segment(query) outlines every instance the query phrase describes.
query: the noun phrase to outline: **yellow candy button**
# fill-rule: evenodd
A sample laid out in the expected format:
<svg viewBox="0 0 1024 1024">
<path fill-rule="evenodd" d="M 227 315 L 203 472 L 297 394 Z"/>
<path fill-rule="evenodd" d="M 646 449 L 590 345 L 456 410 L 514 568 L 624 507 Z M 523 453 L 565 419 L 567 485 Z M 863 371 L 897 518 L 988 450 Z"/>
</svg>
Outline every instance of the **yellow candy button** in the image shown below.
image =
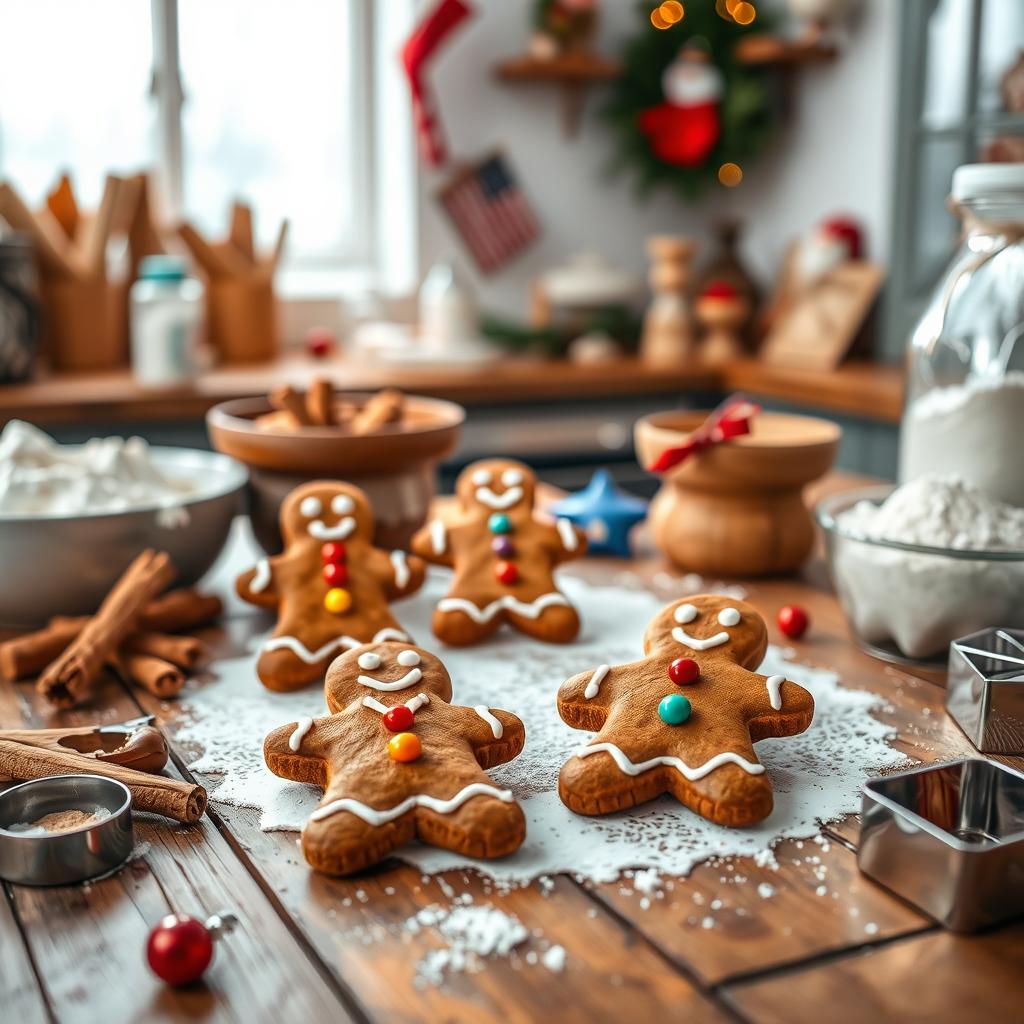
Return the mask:
<svg viewBox="0 0 1024 1024">
<path fill-rule="evenodd" d="M 352 599 L 351 595 L 347 590 L 340 588 L 331 588 L 324 597 L 324 605 L 325 609 L 332 613 L 339 614 L 348 611 L 352 604 Z"/>
<path fill-rule="evenodd" d="M 415 733 L 403 732 L 392 737 L 388 742 L 388 752 L 391 758 L 400 762 L 409 762 L 417 760 L 422 754 L 421 742 Z"/>
</svg>

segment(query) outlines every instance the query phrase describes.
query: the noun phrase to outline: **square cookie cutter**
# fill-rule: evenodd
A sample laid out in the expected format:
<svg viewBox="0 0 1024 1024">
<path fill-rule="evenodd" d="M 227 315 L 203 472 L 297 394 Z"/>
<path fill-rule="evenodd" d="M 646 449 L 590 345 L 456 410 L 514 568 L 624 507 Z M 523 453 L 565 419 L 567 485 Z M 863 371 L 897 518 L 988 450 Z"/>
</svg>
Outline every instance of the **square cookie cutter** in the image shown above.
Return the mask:
<svg viewBox="0 0 1024 1024">
<path fill-rule="evenodd" d="M 989 628 L 950 643 L 945 708 L 975 746 L 983 753 L 1024 754 L 1024 630 Z"/>
<path fill-rule="evenodd" d="M 962 932 L 977 931 L 1024 913 L 1024 774 L 989 760 L 968 759 L 928 766 L 867 781 L 862 790 L 862 823 L 857 864 L 862 872 L 951 930 Z"/>
</svg>

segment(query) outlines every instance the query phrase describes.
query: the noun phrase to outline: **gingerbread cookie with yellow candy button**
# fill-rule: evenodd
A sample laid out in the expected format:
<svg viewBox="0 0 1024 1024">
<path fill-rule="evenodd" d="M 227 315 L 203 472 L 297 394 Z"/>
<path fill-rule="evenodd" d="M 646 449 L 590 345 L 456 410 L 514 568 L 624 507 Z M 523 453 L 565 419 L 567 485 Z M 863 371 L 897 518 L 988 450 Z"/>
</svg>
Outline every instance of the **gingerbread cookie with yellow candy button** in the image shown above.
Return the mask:
<svg viewBox="0 0 1024 1024">
<path fill-rule="evenodd" d="M 505 624 L 541 641 L 564 643 L 573 640 L 581 627 L 578 613 L 554 582 L 553 570 L 559 563 L 582 556 L 586 548 L 585 533 L 564 518 L 547 523 L 534 516 L 535 477 L 526 465 L 512 460 L 488 459 L 467 466 L 456 482 L 457 509 L 429 523 L 413 539 L 412 550 L 429 562 L 454 568 L 454 576 L 448 595 L 439 602 L 432 619 L 433 634 L 448 645 L 465 646 L 479 642 Z"/>
<path fill-rule="evenodd" d="M 279 611 L 272 637 L 264 645 L 257 661 L 257 674 L 267 688 L 282 691 L 293 690 L 321 677 L 339 651 L 374 640 L 409 639 L 389 609 L 389 601 L 412 595 L 422 584 L 426 570 L 420 559 L 400 551 L 387 552 L 373 546 L 374 518 L 368 498 L 358 487 L 340 482 L 316 481 L 298 487 L 285 498 L 279 513 L 284 553 L 263 561 L 237 578 L 236 589 L 242 600 Z"/>
<path fill-rule="evenodd" d="M 337 657 L 328 671 L 325 690 L 330 715 L 314 720 L 307 718 L 273 731 L 264 742 L 264 756 L 269 769 L 279 777 L 323 787 L 324 796 L 301 833 L 303 853 L 312 867 L 329 874 L 346 875 L 372 865 L 412 839 L 474 857 L 495 858 L 510 854 L 521 845 L 526 833 L 525 817 L 510 791 L 496 787 L 484 770 L 514 759 L 523 748 L 525 732 L 522 722 L 513 714 L 481 705 L 474 708 L 451 705 L 452 683 L 443 663 L 424 649 L 393 641 L 362 646 Z"/>
<path fill-rule="evenodd" d="M 644 636 L 644 658 L 629 664 L 597 667 L 567 680 L 558 691 L 558 713 L 569 726 L 598 733 L 563 765 L 559 781 L 560 798 L 571 810 L 583 814 L 603 814 L 631 807 L 668 793 L 703 817 L 723 825 L 748 826 L 766 818 L 773 808 L 772 785 L 753 749 L 753 742 L 768 737 L 786 737 L 805 731 L 811 724 L 815 701 L 806 689 L 780 675 L 765 676 L 752 671 L 764 659 L 768 634 L 762 617 L 747 603 L 723 596 L 703 595 L 680 600 L 664 608 L 649 625 Z"/>
</svg>

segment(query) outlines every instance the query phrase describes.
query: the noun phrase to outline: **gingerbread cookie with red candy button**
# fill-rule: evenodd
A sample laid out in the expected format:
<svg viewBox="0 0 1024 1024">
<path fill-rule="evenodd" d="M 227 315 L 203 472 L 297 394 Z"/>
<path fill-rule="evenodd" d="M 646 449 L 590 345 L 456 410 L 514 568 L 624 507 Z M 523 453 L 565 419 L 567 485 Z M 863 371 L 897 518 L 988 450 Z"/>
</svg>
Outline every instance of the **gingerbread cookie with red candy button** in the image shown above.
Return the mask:
<svg viewBox="0 0 1024 1024">
<path fill-rule="evenodd" d="M 512 460 L 488 459 L 469 465 L 456 481 L 457 509 L 429 523 L 413 539 L 411 549 L 427 561 L 455 569 L 449 594 L 438 603 L 431 625 L 437 638 L 455 647 L 477 644 L 505 623 L 540 641 L 563 643 L 573 640 L 581 627 L 578 613 L 554 582 L 553 570 L 559 563 L 582 556 L 586 548 L 585 533 L 564 518 L 545 523 L 534 515 L 536 477 L 526 465 Z"/>
<path fill-rule="evenodd" d="M 772 786 L 753 749 L 753 742 L 768 737 L 786 737 L 805 731 L 811 724 L 815 701 L 806 689 L 780 675 L 764 676 L 751 670 L 761 663 L 767 647 L 767 629 L 761 616 L 747 603 L 723 596 L 703 595 L 680 600 L 663 609 L 645 631 L 643 660 L 619 666 L 602 665 L 565 681 L 558 692 L 558 713 L 569 726 L 598 733 L 562 766 L 559 783 L 560 799 L 574 812 L 591 815 L 620 811 L 668 793 L 702 816 L 725 826 L 747 826 L 766 818 L 773 808 Z"/>
<path fill-rule="evenodd" d="M 328 671 L 325 690 L 330 715 L 315 720 L 307 718 L 275 730 L 265 738 L 264 756 L 270 771 L 281 777 L 325 788 L 323 798 L 304 828 L 301 839 L 304 854 L 311 867 L 328 874 L 347 875 L 372 865 L 412 839 L 477 858 L 498 858 L 514 852 L 526 837 L 525 817 L 510 791 L 495 786 L 484 770 L 514 759 L 524 747 L 525 727 L 514 714 L 480 705 L 473 708 L 451 705 L 452 683 L 443 663 L 422 648 L 395 642 L 365 645 L 337 657 Z"/>
<path fill-rule="evenodd" d="M 276 628 L 259 655 L 256 672 L 264 685 L 273 690 L 290 691 L 322 677 L 339 651 L 374 640 L 409 639 L 389 609 L 389 601 L 412 595 L 423 583 L 426 570 L 422 561 L 401 551 L 387 552 L 373 546 L 374 520 L 368 497 L 357 487 L 340 482 L 317 481 L 299 486 L 286 497 L 279 511 L 284 553 L 263 561 L 237 578 L 236 589 L 242 600 L 279 611 Z"/>
</svg>

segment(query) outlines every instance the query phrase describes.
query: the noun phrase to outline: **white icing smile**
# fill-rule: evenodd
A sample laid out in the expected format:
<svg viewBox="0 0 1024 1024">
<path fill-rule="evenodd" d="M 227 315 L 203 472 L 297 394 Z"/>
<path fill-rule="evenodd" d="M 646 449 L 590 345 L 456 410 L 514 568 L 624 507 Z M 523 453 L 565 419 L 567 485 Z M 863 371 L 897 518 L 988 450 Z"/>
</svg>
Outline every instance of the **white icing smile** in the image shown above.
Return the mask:
<svg viewBox="0 0 1024 1024">
<path fill-rule="evenodd" d="M 475 497 L 480 503 L 492 509 L 499 510 L 510 508 L 521 500 L 524 492 L 521 486 L 512 486 L 499 495 L 486 486 L 476 488 Z"/>
<path fill-rule="evenodd" d="M 383 692 L 392 692 L 404 689 L 417 683 L 422 679 L 422 671 L 418 668 L 412 668 L 399 679 L 392 681 L 382 681 L 370 676 L 361 674 L 356 678 L 361 685 Z"/>
<path fill-rule="evenodd" d="M 727 643 L 730 638 L 728 632 L 722 631 L 705 639 L 693 637 L 680 627 L 673 627 L 672 636 L 677 642 L 697 651 L 703 651 Z"/>
<path fill-rule="evenodd" d="M 319 519 L 311 521 L 307 528 L 310 535 L 319 540 L 343 540 L 352 534 L 356 527 L 356 520 L 350 516 L 346 516 L 333 526 L 329 526 Z"/>
</svg>

